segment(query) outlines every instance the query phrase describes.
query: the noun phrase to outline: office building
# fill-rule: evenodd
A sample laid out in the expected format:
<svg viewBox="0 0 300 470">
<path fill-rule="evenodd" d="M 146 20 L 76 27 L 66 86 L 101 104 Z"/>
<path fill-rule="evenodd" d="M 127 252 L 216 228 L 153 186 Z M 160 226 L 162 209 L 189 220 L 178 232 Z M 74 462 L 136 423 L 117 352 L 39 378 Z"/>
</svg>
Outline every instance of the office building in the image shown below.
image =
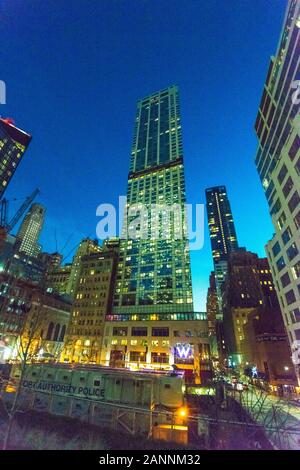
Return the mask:
<svg viewBox="0 0 300 470">
<path fill-rule="evenodd" d="M 111 249 L 104 247 L 99 251 L 88 254 L 81 257 L 80 266 L 78 273 L 78 282 L 75 289 L 71 320 L 64 349 L 61 360 L 65 362 L 100 363 L 102 342 L 104 333 L 104 326 L 106 313 L 111 311 L 118 253 L 117 249 Z"/>
<path fill-rule="evenodd" d="M 245 346 L 247 339 L 245 336 L 245 328 L 248 322 L 249 315 L 258 311 L 263 318 L 264 311 L 272 310 L 275 322 L 275 320 L 278 315 L 279 305 L 275 289 L 269 264 L 267 258 L 259 258 L 256 254 L 240 248 L 238 251 L 230 254 L 228 261 L 228 271 L 223 290 L 224 338 L 225 338 L 226 350 L 229 361 L 233 366 L 244 365 L 246 360 L 245 357 Z"/>
<path fill-rule="evenodd" d="M 257 376 L 254 380 L 259 382 L 259 386 L 264 385 L 266 389 L 276 392 L 280 395 L 295 390 L 296 381 L 287 334 L 284 326 L 279 305 L 275 307 L 267 307 L 254 309 L 247 317 L 247 322 L 244 326 L 243 330 L 244 340 L 243 348 L 245 372 L 252 378 L 254 369 Z"/>
<path fill-rule="evenodd" d="M 11 119 L 6 119 L 0 118 L 0 199 L 1 199 L 25 152 L 31 140 L 31 136 L 22 130 L 16 127 Z"/>
<path fill-rule="evenodd" d="M 228 258 L 230 253 L 236 251 L 238 247 L 237 237 L 230 204 L 225 186 L 218 186 L 206 189 L 206 205 L 210 238 L 213 259 L 218 301 L 218 309 L 217 320 L 222 320 L 222 287 L 226 278 Z"/>
<path fill-rule="evenodd" d="M 38 242 L 43 227 L 45 215 L 45 207 L 40 204 L 35 203 L 31 205 L 30 209 L 26 215 L 18 231 L 17 236 L 17 245 L 20 252 L 33 257 L 37 257 L 41 250 L 41 247 Z"/>
<path fill-rule="evenodd" d="M 98 244 L 98 240 L 93 240 L 89 238 L 84 238 L 80 243 L 72 260 L 70 274 L 67 282 L 66 293 L 73 297 L 75 296 L 75 292 L 77 287 L 81 265 L 81 260 L 83 256 L 94 253 L 100 253 L 101 249 Z M 67 269 L 64 274 L 68 271 Z"/>
<path fill-rule="evenodd" d="M 187 244 L 185 218 L 181 216 L 182 238 L 175 241 L 173 221 L 171 216 L 169 237 L 161 237 L 162 217 L 159 222 L 159 233 L 156 239 L 149 230 L 138 240 L 130 239 L 121 241 L 118 275 L 113 312 L 115 319 L 148 318 L 154 313 L 162 320 L 167 313 L 182 315 L 191 313 L 193 309 L 189 253 Z M 186 201 L 184 176 L 180 118 L 177 87 L 173 86 L 144 98 L 138 102 L 127 192 L 128 205 L 143 204 L 147 207 L 149 218 L 153 205 L 164 205 L 171 208 L 173 204 L 178 204 L 182 212 Z M 166 221 L 168 214 L 163 214 Z"/>
<path fill-rule="evenodd" d="M 127 225 L 124 224 L 120 249 L 113 309 L 107 316 L 105 352 L 104 360 L 106 364 L 119 358 L 123 366 L 142 364 L 148 367 L 169 368 L 178 352 L 183 347 L 190 359 L 183 358 L 176 363 L 180 367 L 185 367 L 185 363 L 189 362 L 188 368 L 194 368 L 194 340 L 187 340 L 185 335 L 174 337 L 174 331 L 190 331 L 191 329 L 207 331 L 207 326 L 203 328 L 201 321 L 207 324 L 206 314 L 194 313 L 193 306 L 189 250 L 187 240 L 187 227 L 184 208 L 186 203 L 181 124 L 177 86 L 171 86 L 138 101 L 127 191 Z M 144 212 L 140 215 L 141 221 L 139 235 L 134 237 L 127 232 L 133 217 L 129 209 L 138 204 L 143 204 Z M 157 225 L 153 224 L 153 209 L 158 206 L 162 213 L 155 219 Z M 201 347 L 196 339 L 195 349 L 201 352 Z M 121 328 L 124 338 L 120 338 L 116 332 Z M 209 343 L 206 336 L 202 344 Z"/>
<path fill-rule="evenodd" d="M 279 299 L 284 321 L 295 363 L 295 368 L 300 386 L 300 373 L 299 369 L 300 359 L 300 149 L 300 128 L 299 101 L 297 94 L 297 88 L 300 77 L 300 0 L 289 0 L 276 54 L 271 59 L 255 124 L 255 128 L 259 143 L 256 155 L 255 163 L 268 204 L 275 232 L 266 249 Z"/>
</svg>

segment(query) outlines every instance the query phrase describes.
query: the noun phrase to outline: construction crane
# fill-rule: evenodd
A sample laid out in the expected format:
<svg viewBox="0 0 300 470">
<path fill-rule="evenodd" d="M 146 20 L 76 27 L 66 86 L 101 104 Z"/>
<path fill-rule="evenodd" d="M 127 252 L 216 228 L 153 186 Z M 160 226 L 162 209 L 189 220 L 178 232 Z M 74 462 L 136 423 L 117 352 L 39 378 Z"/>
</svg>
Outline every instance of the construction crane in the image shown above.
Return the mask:
<svg viewBox="0 0 300 470">
<path fill-rule="evenodd" d="M 35 189 L 30 196 L 28 196 L 10 221 L 10 222 L 7 221 L 8 215 L 8 200 L 4 198 L 0 202 L 0 226 L 3 231 L 4 229 L 6 233 L 10 233 L 15 226 L 27 210 L 39 192 L 39 189 Z"/>
</svg>

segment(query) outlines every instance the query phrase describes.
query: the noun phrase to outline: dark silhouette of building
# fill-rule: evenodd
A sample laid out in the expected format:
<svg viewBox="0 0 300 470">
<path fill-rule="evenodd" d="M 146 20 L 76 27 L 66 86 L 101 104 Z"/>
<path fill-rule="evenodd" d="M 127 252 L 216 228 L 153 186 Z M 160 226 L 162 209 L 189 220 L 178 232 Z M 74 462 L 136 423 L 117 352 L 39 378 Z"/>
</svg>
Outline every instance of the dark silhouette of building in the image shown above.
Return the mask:
<svg viewBox="0 0 300 470">
<path fill-rule="evenodd" d="M 253 366 L 257 372 L 257 379 L 262 380 L 266 383 L 271 385 L 274 391 L 282 392 L 282 386 L 292 386 L 296 385 L 296 378 L 292 361 L 291 360 L 291 353 L 281 313 L 279 306 L 273 307 L 264 306 L 253 310 L 248 316 L 248 320 L 244 327 L 244 342 L 243 349 L 245 370 L 251 377 Z"/>
<path fill-rule="evenodd" d="M 15 126 L 12 120 L 0 118 L 0 199 L 1 199 L 23 156 L 31 140 L 31 136 Z"/>
<path fill-rule="evenodd" d="M 262 363 L 266 363 L 263 367 L 265 375 L 268 368 L 270 372 L 269 378 L 279 374 L 275 359 L 291 369 L 291 355 L 276 293 L 269 264 L 267 258 L 259 258 L 257 254 L 239 248 L 237 252 L 230 254 L 228 262 L 228 272 L 223 291 L 224 334 L 229 364 L 234 367 L 239 365 L 245 367 L 251 364 L 262 368 Z M 282 358 L 278 360 L 278 343 L 279 341 Z M 286 370 L 282 369 L 280 374 L 287 377 Z M 272 337 L 276 334 L 276 340 Z M 259 351 L 262 351 L 259 359 Z M 271 337 L 275 341 L 270 341 Z"/>
<path fill-rule="evenodd" d="M 218 309 L 218 303 L 215 278 L 215 273 L 212 271 L 209 278 L 209 287 L 207 292 L 206 307 L 208 323 L 208 329 L 211 354 L 215 357 L 219 355 L 218 344 L 221 346 L 222 343 L 217 341 L 217 337 L 218 323 L 217 319 Z"/>
</svg>

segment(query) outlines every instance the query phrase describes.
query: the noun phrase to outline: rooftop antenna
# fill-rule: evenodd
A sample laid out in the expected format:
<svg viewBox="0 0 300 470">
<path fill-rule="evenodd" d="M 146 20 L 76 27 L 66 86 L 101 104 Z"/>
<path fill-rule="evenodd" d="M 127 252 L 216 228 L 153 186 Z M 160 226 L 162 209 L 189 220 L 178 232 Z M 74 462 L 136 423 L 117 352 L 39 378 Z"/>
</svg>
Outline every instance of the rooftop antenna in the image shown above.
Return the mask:
<svg viewBox="0 0 300 470">
<path fill-rule="evenodd" d="M 65 243 L 61 251 L 62 253 L 62 255 L 67 246 L 73 235 L 73 233 L 71 233 L 68 238 L 67 238 Z"/>
<path fill-rule="evenodd" d="M 79 244 L 80 246 L 81 240 L 67 253 L 68 254 L 64 256 L 62 260 L 62 263 L 67 259 L 76 248 L 78 248 Z M 89 235 L 85 238 L 90 238 L 90 233 Z"/>
<path fill-rule="evenodd" d="M 55 250 L 57 254 L 58 251 L 57 236 L 56 228 L 54 230 L 55 244 Z"/>
</svg>

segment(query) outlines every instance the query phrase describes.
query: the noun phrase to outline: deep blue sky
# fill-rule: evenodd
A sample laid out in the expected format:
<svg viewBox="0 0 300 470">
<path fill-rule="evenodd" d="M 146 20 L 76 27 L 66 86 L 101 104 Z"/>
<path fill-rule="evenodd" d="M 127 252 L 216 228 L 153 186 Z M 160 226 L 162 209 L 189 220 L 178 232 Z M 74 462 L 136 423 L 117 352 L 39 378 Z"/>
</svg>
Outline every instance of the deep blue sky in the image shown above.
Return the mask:
<svg viewBox="0 0 300 470">
<path fill-rule="evenodd" d="M 0 114 L 14 117 L 17 125 L 33 134 L 33 140 L 8 189 L 7 196 L 21 199 L 10 206 L 12 211 L 37 186 L 43 191 L 39 199 L 47 208 L 47 218 L 41 241 L 45 250 L 55 251 L 55 230 L 60 250 L 71 235 L 65 255 L 85 236 L 95 236 L 96 219 L 95 212 L 97 205 L 103 202 L 116 203 L 119 195 L 125 194 L 136 105 L 137 99 L 176 82 L 180 88 L 187 193 L 188 203 L 204 203 L 205 187 L 226 184 L 230 199 L 240 244 L 263 256 L 265 244 L 273 232 L 266 204 L 254 164 L 254 157 L 257 143 L 253 127 L 270 56 L 275 53 L 286 6 L 286 0 L 0 0 L 0 78 L 7 83 L 7 104 L 0 106 Z M 192 253 L 193 286 L 195 307 L 204 311 L 206 293 L 212 262 L 208 233 L 205 222 L 205 244 L 202 250 Z"/>
</svg>

